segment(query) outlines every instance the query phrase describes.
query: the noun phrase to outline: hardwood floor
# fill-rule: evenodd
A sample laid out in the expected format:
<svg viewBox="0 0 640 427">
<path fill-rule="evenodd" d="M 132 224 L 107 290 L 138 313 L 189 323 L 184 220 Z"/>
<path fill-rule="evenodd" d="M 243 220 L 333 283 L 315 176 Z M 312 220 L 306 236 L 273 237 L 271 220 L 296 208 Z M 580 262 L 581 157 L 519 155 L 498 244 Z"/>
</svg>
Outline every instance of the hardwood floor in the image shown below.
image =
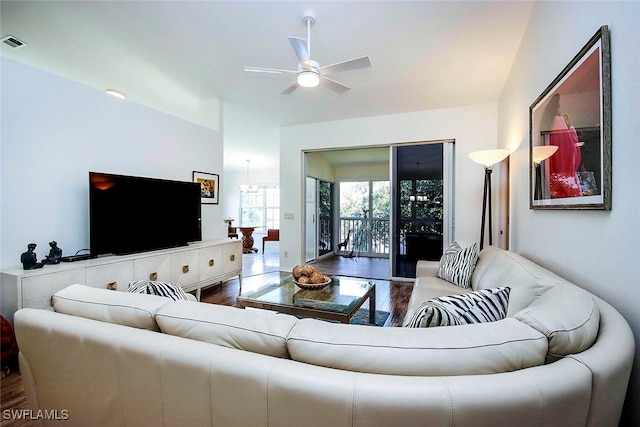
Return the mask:
<svg viewBox="0 0 640 427">
<path fill-rule="evenodd" d="M 380 258 L 358 257 L 351 258 L 339 256 L 333 256 L 313 263 L 316 268 L 325 274 L 334 275 L 346 275 L 356 277 L 361 277 L 371 279 L 389 280 L 390 276 L 390 262 L 388 258 Z"/>
<path fill-rule="evenodd" d="M 11 418 L 10 413 L 6 415 L 5 410 L 17 412 L 30 409 L 27 404 L 23 386 L 20 374 L 17 369 L 12 367 L 10 374 L 0 380 L 1 398 L 0 396 L 1 406 L 1 414 L 0 426 L 5 427 L 18 427 L 31 426 L 31 422 L 24 419 L 17 419 L 21 417 Z"/>
<path fill-rule="evenodd" d="M 399 282 L 389 281 L 390 273 L 388 260 L 379 258 L 355 258 L 333 257 L 313 264 L 317 269 L 327 275 L 341 275 L 381 280 L 376 285 L 376 309 L 387 311 L 391 313 L 385 327 L 398 327 L 402 324 L 413 285 L 409 282 Z M 18 427 L 31 426 L 30 421 L 14 419 L 5 419 L 5 410 L 11 410 L 18 411 L 28 409 L 20 374 L 15 368 L 6 378 L 2 378 L 0 385 L 1 414 L 0 427 Z M 257 281 L 264 280 L 269 275 L 285 275 L 289 273 L 278 271 L 278 244 L 270 242 L 265 249 L 265 253 L 243 254 L 243 282 Z M 202 290 L 201 301 L 208 303 L 235 306 L 237 296 L 239 292 L 240 284 L 238 279 L 233 279 L 224 283 L 206 288 Z"/>
</svg>

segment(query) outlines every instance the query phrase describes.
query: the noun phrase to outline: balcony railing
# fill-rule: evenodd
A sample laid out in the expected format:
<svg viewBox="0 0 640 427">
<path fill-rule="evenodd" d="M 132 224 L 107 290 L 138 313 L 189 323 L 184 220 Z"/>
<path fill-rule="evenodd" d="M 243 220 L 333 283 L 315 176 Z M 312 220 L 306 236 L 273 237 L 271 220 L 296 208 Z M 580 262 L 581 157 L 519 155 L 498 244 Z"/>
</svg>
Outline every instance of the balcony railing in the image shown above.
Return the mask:
<svg viewBox="0 0 640 427">
<path fill-rule="evenodd" d="M 379 256 L 388 255 L 390 251 L 390 232 L 388 219 L 374 218 L 365 220 L 361 217 L 341 217 L 340 222 L 338 242 L 344 242 L 349 235 L 349 240 L 345 249 L 341 248 L 341 252 L 353 253 L 354 256 Z"/>
</svg>

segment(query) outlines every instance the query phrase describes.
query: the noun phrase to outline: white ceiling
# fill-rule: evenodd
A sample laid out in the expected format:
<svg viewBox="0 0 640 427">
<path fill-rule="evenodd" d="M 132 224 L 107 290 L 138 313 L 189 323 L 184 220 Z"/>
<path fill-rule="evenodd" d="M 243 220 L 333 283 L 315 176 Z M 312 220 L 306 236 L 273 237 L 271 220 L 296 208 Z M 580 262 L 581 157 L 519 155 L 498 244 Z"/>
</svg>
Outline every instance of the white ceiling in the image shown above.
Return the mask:
<svg viewBox="0 0 640 427">
<path fill-rule="evenodd" d="M 99 89 L 115 88 L 125 93 L 131 100 L 202 124 L 203 103 L 217 98 L 224 102 L 225 168 L 244 170 L 247 158 L 260 159 L 260 165 L 278 164 L 277 130 L 279 126 L 494 102 L 498 100 L 525 31 L 533 6 L 531 1 L 134 1 L 12 2 L 3 0 L 1 4 L 1 37 L 11 33 L 29 45 L 16 51 L 2 44 L 2 55 Z M 287 36 L 306 38 L 306 29 L 301 19 L 307 10 L 313 11 L 318 21 L 311 29 L 312 57 L 323 66 L 368 54 L 372 64 L 371 69 L 332 74 L 332 78 L 353 88 L 344 95 L 338 95 L 321 86 L 314 89 L 299 89 L 289 96 L 280 94 L 293 80 L 291 75 L 269 75 L 244 72 L 244 66 L 295 69 L 297 62 Z"/>
</svg>

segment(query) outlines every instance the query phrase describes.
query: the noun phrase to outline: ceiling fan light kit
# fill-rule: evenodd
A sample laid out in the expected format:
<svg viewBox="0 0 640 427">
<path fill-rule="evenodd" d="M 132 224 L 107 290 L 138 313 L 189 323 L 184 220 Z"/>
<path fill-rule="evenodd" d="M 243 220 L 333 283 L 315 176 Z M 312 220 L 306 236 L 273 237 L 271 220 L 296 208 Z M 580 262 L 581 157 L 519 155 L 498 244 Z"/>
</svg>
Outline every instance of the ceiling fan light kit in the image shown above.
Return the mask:
<svg viewBox="0 0 640 427">
<path fill-rule="evenodd" d="M 371 62 L 367 56 L 352 59 L 322 67 L 318 62 L 311 59 L 311 26 L 316 22 L 315 15 L 311 12 L 306 12 L 302 18 L 302 22 L 307 26 L 307 40 L 296 37 L 290 36 L 289 41 L 299 62 L 296 70 L 288 70 L 271 68 L 251 67 L 245 67 L 245 71 L 250 72 L 256 72 L 276 74 L 287 73 L 293 73 L 297 74 L 297 79 L 280 94 L 290 94 L 300 87 L 314 88 L 321 84 L 331 90 L 339 94 L 344 94 L 351 88 L 325 76 L 331 73 L 361 69 L 367 68 L 371 68 Z"/>
<path fill-rule="evenodd" d="M 299 86 L 310 88 L 315 87 L 319 85 L 319 75 L 315 72 L 306 70 L 299 73 L 297 78 L 297 82 Z"/>
</svg>

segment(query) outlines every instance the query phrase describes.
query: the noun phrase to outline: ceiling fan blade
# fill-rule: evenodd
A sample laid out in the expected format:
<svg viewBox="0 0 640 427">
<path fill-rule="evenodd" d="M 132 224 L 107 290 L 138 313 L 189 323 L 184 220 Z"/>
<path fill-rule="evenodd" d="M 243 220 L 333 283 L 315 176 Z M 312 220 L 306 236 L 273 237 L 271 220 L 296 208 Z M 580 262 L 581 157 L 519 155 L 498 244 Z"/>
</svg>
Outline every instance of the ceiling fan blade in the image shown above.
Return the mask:
<svg viewBox="0 0 640 427">
<path fill-rule="evenodd" d="M 296 90 L 299 86 L 296 80 L 294 83 L 293 83 L 280 93 L 283 95 L 287 95 L 290 94 Z"/>
<path fill-rule="evenodd" d="M 291 36 L 290 35 L 289 40 L 291 45 L 300 63 L 304 66 L 309 64 L 310 57 L 308 49 L 306 40 Z"/>
<path fill-rule="evenodd" d="M 321 81 L 323 86 L 325 86 L 330 89 L 339 94 L 343 94 L 350 90 L 351 88 L 338 82 L 328 78 L 321 75 Z"/>
<path fill-rule="evenodd" d="M 345 61 L 329 65 L 322 67 L 318 70 L 323 74 L 328 74 L 337 72 L 348 71 L 367 68 L 371 68 L 371 63 L 368 56 L 361 57 Z"/>
<path fill-rule="evenodd" d="M 293 70 L 275 69 L 271 68 L 253 67 L 246 67 L 245 66 L 244 71 L 248 72 L 267 73 L 275 74 L 288 73 L 296 73 L 298 72 Z"/>
</svg>

